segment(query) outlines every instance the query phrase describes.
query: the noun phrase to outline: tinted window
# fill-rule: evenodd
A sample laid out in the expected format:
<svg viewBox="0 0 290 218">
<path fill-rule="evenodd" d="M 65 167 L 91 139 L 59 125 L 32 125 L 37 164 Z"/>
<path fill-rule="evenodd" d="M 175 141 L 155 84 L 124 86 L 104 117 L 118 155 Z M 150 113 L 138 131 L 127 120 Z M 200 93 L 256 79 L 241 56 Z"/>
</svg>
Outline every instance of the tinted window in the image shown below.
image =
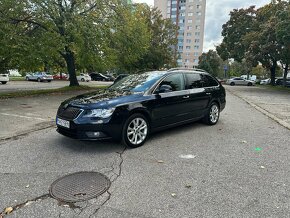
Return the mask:
<svg viewBox="0 0 290 218">
<path fill-rule="evenodd" d="M 203 75 L 204 87 L 210 87 L 217 86 L 219 85 L 217 81 L 212 77 L 208 75 Z"/>
<path fill-rule="evenodd" d="M 201 88 L 202 86 L 202 80 L 200 74 L 185 74 L 186 80 L 186 89 L 188 89 Z"/>
<path fill-rule="evenodd" d="M 177 91 L 184 90 L 184 82 L 183 75 L 181 74 L 174 74 L 169 76 L 160 83 L 159 87 L 161 87 L 163 85 L 168 85 L 172 87 L 172 91 Z"/>
</svg>

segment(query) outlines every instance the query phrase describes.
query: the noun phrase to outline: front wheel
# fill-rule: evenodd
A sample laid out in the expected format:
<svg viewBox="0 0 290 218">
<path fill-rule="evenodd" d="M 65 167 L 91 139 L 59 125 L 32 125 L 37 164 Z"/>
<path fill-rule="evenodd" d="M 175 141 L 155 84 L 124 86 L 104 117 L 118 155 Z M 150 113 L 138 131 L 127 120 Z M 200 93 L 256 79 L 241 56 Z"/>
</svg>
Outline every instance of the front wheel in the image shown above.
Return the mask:
<svg viewBox="0 0 290 218">
<path fill-rule="evenodd" d="M 7 84 L 7 81 L 2 81 L 2 84 Z"/>
<path fill-rule="evenodd" d="M 236 84 L 233 82 L 231 82 L 230 85 L 233 86 Z"/>
<path fill-rule="evenodd" d="M 39 78 L 38 77 L 37 82 L 41 82 L 41 79 Z"/>
<path fill-rule="evenodd" d="M 142 146 L 145 142 L 149 134 L 149 124 L 145 116 L 141 114 L 132 114 L 125 123 L 123 128 L 122 137 L 122 142 L 126 145 L 132 148 L 136 148 Z"/>
<path fill-rule="evenodd" d="M 82 80 L 80 81 L 85 82 L 85 79 L 83 78 L 80 79 Z"/>
<path fill-rule="evenodd" d="M 220 112 L 219 105 L 215 102 L 213 102 L 210 107 L 205 117 L 204 118 L 204 122 L 209 125 L 213 125 L 217 124 L 218 120 L 219 120 Z"/>
<path fill-rule="evenodd" d="M 253 84 L 249 82 L 247 85 L 250 86 L 254 85 Z"/>
</svg>

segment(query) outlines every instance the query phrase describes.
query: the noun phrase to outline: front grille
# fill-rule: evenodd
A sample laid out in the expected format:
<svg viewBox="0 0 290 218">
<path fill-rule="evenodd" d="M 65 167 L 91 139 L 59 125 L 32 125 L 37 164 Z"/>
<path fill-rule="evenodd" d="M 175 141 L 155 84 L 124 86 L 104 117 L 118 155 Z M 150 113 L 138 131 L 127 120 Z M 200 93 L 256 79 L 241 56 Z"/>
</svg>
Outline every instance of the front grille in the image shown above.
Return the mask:
<svg viewBox="0 0 290 218">
<path fill-rule="evenodd" d="M 59 108 L 57 113 L 58 117 L 70 120 L 77 118 L 79 114 L 80 114 L 82 110 L 78 108 L 71 107 L 65 108 L 61 107 Z"/>
</svg>

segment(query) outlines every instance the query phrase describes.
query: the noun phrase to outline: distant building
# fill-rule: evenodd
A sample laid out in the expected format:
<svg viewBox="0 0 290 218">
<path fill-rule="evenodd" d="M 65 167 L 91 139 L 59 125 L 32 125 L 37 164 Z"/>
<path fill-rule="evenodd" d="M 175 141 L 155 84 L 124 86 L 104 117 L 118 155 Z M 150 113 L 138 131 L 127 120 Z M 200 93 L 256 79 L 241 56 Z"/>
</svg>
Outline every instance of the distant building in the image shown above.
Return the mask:
<svg viewBox="0 0 290 218">
<path fill-rule="evenodd" d="M 179 59 L 177 61 L 180 67 L 192 68 L 198 65 L 198 57 L 202 54 L 203 48 L 204 34 L 205 18 L 206 4 L 206 0 L 154 0 L 154 6 L 158 8 L 161 11 L 164 18 L 169 18 L 179 27 L 178 36 L 178 43 L 176 49 L 180 55 Z"/>
</svg>

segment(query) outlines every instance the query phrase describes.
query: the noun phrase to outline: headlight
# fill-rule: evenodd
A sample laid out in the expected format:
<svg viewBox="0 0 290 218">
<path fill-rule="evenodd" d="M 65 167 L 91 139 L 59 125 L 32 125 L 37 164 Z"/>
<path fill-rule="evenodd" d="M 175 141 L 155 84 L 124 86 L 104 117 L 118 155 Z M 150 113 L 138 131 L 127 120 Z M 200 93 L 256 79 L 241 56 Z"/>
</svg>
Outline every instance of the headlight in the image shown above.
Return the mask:
<svg viewBox="0 0 290 218">
<path fill-rule="evenodd" d="M 112 117 L 112 115 L 115 110 L 115 108 L 111 108 L 109 109 L 95 109 L 87 111 L 83 116 L 84 117 L 94 117 L 105 118 L 109 118 L 111 115 Z"/>
</svg>

